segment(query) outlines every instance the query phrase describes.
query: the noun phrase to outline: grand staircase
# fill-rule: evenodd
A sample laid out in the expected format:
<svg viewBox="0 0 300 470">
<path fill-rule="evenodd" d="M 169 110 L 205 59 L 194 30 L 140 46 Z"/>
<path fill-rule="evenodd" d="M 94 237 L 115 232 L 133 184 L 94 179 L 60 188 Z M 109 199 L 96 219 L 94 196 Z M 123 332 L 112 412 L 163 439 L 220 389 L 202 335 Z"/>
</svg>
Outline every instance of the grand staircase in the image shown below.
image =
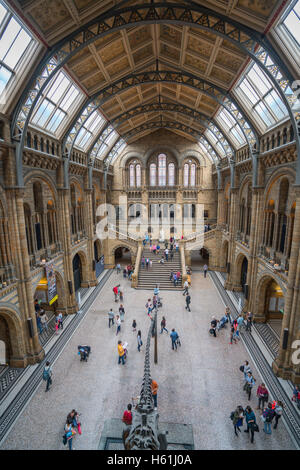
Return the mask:
<svg viewBox="0 0 300 470">
<path fill-rule="evenodd" d="M 182 290 L 182 282 L 180 277 L 179 284 L 175 288 L 173 281 L 171 283 L 170 278 L 169 280 L 171 271 L 179 272 L 182 274 L 181 264 L 180 257 L 180 252 L 174 251 L 173 261 L 170 260 L 170 249 L 169 252 L 169 261 L 167 261 L 163 264 L 159 264 L 159 260 L 162 258 L 162 254 L 164 250 L 164 247 L 161 247 L 160 254 L 156 255 L 151 252 L 149 248 L 144 248 L 143 250 L 142 257 L 148 258 L 152 260 L 152 267 L 147 270 L 146 266 L 144 269 L 140 264 L 138 279 L 138 284 L 137 289 L 144 289 L 153 290 L 157 283 L 159 286 L 160 290 Z"/>
</svg>

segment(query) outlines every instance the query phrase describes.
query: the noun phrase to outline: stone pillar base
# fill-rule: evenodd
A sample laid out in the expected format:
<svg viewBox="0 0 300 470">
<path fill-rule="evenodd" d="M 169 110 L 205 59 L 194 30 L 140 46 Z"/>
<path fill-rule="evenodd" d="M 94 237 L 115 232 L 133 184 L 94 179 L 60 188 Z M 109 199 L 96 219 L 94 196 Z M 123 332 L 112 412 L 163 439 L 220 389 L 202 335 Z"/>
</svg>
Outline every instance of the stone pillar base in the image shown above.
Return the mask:
<svg viewBox="0 0 300 470">
<path fill-rule="evenodd" d="M 23 358 L 11 358 L 10 361 L 10 367 L 20 368 L 24 368 L 28 366 L 28 365 L 32 365 L 36 364 L 40 362 L 44 359 L 45 355 L 45 353 L 44 349 L 41 349 L 40 352 L 33 355 L 30 355 Z"/>
</svg>

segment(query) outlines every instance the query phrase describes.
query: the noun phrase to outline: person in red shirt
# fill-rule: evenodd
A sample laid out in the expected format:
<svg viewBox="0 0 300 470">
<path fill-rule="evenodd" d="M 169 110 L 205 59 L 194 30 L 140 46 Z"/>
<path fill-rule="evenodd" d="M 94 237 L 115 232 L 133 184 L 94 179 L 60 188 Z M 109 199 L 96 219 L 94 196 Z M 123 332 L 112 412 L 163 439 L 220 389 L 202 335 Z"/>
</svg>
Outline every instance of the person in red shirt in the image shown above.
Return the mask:
<svg viewBox="0 0 300 470">
<path fill-rule="evenodd" d="M 131 413 L 132 405 L 130 404 L 128 404 L 127 408 L 124 412 L 122 420 L 126 425 L 131 425 L 132 423 L 132 411 Z"/>
<path fill-rule="evenodd" d="M 115 297 L 115 302 L 116 302 L 118 301 L 118 297 L 119 289 L 118 289 L 120 285 L 116 286 L 113 288 L 113 290 Z"/>
</svg>

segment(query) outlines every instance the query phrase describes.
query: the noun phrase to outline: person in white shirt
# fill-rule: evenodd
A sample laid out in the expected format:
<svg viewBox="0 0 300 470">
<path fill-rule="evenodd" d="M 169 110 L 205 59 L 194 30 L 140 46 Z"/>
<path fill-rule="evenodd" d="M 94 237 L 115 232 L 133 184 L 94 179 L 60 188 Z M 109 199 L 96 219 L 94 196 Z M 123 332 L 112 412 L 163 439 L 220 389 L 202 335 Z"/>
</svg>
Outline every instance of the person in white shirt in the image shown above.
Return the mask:
<svg viewBox="0 0 300 470">
<path fill-rule="evenodd" d="M 184 290 L 183 295 L 187 295 L 188 293 L 188 289 L 189 285 L 187 279 L 184 283 Z"/>
</svg>

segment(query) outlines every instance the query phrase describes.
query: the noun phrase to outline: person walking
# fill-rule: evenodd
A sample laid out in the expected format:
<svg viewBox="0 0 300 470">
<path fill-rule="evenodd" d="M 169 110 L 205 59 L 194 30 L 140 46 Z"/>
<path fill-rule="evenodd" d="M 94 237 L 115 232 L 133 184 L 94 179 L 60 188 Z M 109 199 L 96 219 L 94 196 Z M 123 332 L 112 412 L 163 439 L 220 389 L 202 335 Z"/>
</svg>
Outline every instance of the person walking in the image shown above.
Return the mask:
<svg viewBox="0 0 300 470">
<path fill-rule="evenodd" d="M 124 355 L 125 353 L 124 349 L 122 345 L 122 342 L 120 341 L 118 341 L 118 356 L 119 354 L 118 364 L 120 364 L 122 360 L 122 364 L 125 365 Z"/>
<path fill-rule="evenodd" d="M 120 316 L 118 315 L 116 315 L 116 323 L 117 327 L 116 334 L 117 336 L 118 334 L 121 330 L 121 323 Z"/>
<path fill-rule="evenodd" d="M 122 421 L 128 426 L 130 426 L 132 423 L 132 414 L 131 409 L 132 411 L 132 405 L 130 404 L 127 405 L 127 410 L 125 410 L 123 414 Z"/>
<path fill-rule="evenodd" d="M 172 343 L 171 346 L 172 344 L 172 350 L 176 350 L 177 352 L 177 341 L 178 337 L 179 337 L 177 332 L 176 332 L 174 328 L 173 328 L 171 333 L 170 335 Z"/>
<path fill-rule="evenodd" d="M 123 302 L 124 300 L 124 290 L 122 286 L 120 286 L 119 289 L 119 294 L 120 302 Z"/>
<path fill-rule="evenodd" d="M 49 361 L 47 361 L 43 371 L 43 380 L 46 381 L 46 387 L 45 392 L 48 392 L 50 387 L 51 384 L 52 386 L 52 368 Z"/>
<path fill-rule="evenodd" d="M 166 320 L 164 316 L 163 315 L 161 322 L 161 330 L 160 334 L 162 334 L 165 329 L 166 333 L 168 333 L 168 331 L 166 327 Z"/>
<path fill-rule="evenodd" d="M 137 324 L 135 319 L 134 318 L 132 325 L 133 330 L 131 331 L 135 332 L 136 330 L 136 328 Z"/>
<path fill-rule="evenodd" d="M 40 314 L 38 311 L 36 314 L 37 327 L 39 328 L 39 333 L 42 334 L 43 330 L 43 328 L 41 320 Z"/>
<path fill-rule="evenodd" d="M 205 279 L 207 274 L 208 268 L 209 267 L 205 264 L 203 268 L 204 272 L 204 277 Z"/>
<path fill-rule="evenodd" d="M 235 330 L 233 325 L 232 323 L 230 330 L 230 343 L 228 343 L 232 345 L 233 340 L 236 344 L 237 342 L 235 336 Z"/>
<path fill-rule="evenodd" d="M 72 445 L 73 439 L 76 434 L 76 432 L 74 428 L 73 427 L 73 419 L 68 417 L 65 426 L 65 437 L 69 447 L 69 450 L 74 450 L 74 448 L 72 448 Z"/>
<path fill-rule="evenodd" d="M 243 323 L 244 325 L 244 320 L 242 315 L 241 314 L 240 312 L 239 317 L 238 315 L 236 322 L 237 320 L 237 335 L 240 339 L 240 333 Z"/>
<path fill-rule="evenodd" d="M 124 322 L 125 309 L 124 308 L 122 304 L 121 304 L 119 308 L 120 321 L 123 322 Z"/>
<path fill-rule="evenodd" d="M 153 308 L 151 301 L 151 299 L 149 298 L 145 306 L 147 310 L 147 315 L 151 315 L 150 314 L 152 310 L 152 306 Z"/>
<path fill-rule="evenodd" d="M 252 322 L 253 314 L 251 312 L 247 312 L 246 317 L 246 331 L 249 331 L 251 333 L 252 326 Z"/>
<path fill-rule="evenodd" d="M 137 334 L 137 348 L 140 353 L 140 349 L 143 343 L 141 337 L 141 330 L 139 330 Z"/>
<path fill-rule="evenodd" d="M 188 290 L 189 284 L 187 280 L 184 282 L 184 290 L 183 295 L 188 295 Z"/>
<path fill-rule="evenodd" d="M 247 425 L 247 429 L 243 432 L 248 433 L 249 433 L 250 430 L 251 438 L 251 443 L 255 442 L 254 441 L 254 433 L 256 425 L 256 418 L 254 413 L 251 407 L 249 406 L 247 406 L 244 413 L 245 413 L 245 417 Z"/>
<path fill-rule="evenodd" d="M 283 411 L 284 406 L 282 402 L 280 401 L 276 402 L 278 403 L 275 402 L 275 408 L 274 410 L 275 414 L 274 419 L 275 417 L 275 423 L 273 427 L 275 429 L 277 428 L 279 419 L 281 418 Z"/>
<path fill-rule="evenodd" d="M 151 387 L 153 400 L 154 402 L 154 408 L 156 411 L 157 407 L 157 399 L 158 385 L 156 381 L 154 380 L 152 380 Z"/>
<path fill-rule="evenodd" d="M 186 305 L 185 309 L 186 309 L 190 312 L 191 310 L 190 309 L 191 297 L 189 293 L 188 293 L 186 297 Z"/>
<path fill-rule="evenodd" d="M 244 390 L 247 392 L 248 396 L 248 400 L 250 400 L 251 396 L 251 391 L 255 384 L 255 380 L 251 372 L 248 372 L 246 379 L 246 381 L 244 385 Z"/>
<path fill-rule="evenodd" d="M 115 302 L 118 302 L 119 285 L 113 287 L 113 291 L 115 298 Z"/>
<path fill-rule="evenodd" d="M 111 324 L 114 325 L 114 313 L 112 309 L 113 308 L 111 308 L 108 313 L 109 323 L 109 329 L 111 326 Z"/>
<path fill-rule="evenodd" d="M 245 359 L 243 367 L 244 379 L 246 382 L 248 372 L 251 372 L 251 368 L 248 361 L 246 360 Z"/>
<path fill-rule="evenodd" d="M 170 275 L 169 280 L 172 281 L 173 281 L 173 274 L 174 274 L 172 270 L 170 273 Z"/>
<path fill-rule="evenodd" d="M 243 425 L 244 411 L 243 407 L 239 405 L 233 413 L 232 418 L 232 420 L 234 428 L 235 435 L 238 436 L 237 429 L 240 433 L 241 431 L 240 427 Z"/>
<path fill-rule="evenodd" d="M 146 268 L 148 271 L 149 265 L 149 258 L 146 258 Z"/>
<path fill-rule="evenodd" d="M 116 266 L 117 273 L 118 275 L 121 271 L 121 266 L 119 262 Z"/>
<path fill-rule="evenodd" d="M 177 279 L 177 274 L 175 273 L 173 273 L 173 279 L 174 287 L 176 287 Z"/>
<path fill-rule="evenodd" d="M 258 405 L 257 409 L 259 410 L 262 409 L 262 411 L 263 411 L 265 407 L 265 403 L 268 401 L 269 393 L 264 383 L 263 383 L 259 385 L 257 389 Z"/>
<path fill-rule="evenodd" d="M 168 255 L 169 251 L 167 247 L 165 250 L 165 256 L 167 262 L 168 260 Z"/>
<path fill-rule="evenodd" d="M 42 330 L 48 331 L 48 318 L 45 311 L 43 309 L 41 312 L 40 319 L 42 327 Z"/>
<path fill-rule="evenodd" d="M 275 412 L 273 408 L 272 407 L 272 403 L 269 402 L 267 407 L 265 407 L 265 408 L 262 415 L 262 420 L 264 423 L 264 432 L 267 434 L 272 434 L 271 425 L 273 419 L 275 415 Z"/>
<path fill-rule="evenodd" d="M 141 260 L 141 267 L 144 268 L 145 268 L 145 257 L 143 256 Z"/>
</svg>

